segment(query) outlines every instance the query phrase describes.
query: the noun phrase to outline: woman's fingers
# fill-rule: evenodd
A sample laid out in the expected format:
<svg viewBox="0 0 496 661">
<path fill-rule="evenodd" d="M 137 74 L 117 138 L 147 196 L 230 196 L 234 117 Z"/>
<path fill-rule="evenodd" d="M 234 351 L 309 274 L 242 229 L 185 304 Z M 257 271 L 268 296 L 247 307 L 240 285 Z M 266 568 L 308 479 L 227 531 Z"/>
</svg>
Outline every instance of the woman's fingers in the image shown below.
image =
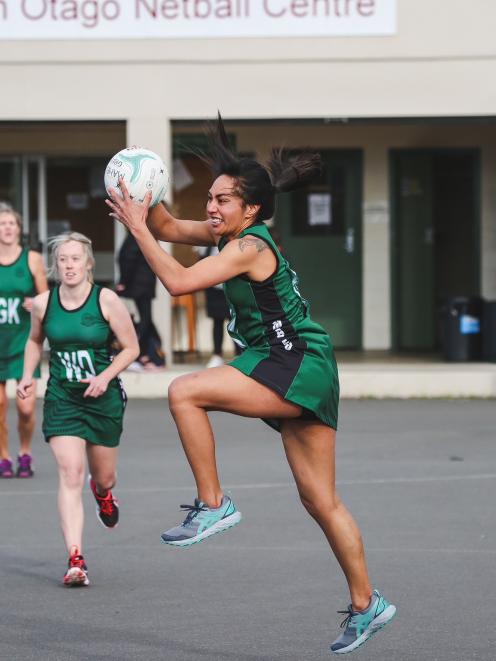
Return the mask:
<svg viewBox="0 0 496 661">
<path fill-rule="evenodd" d="M 126 202 L 131 199 L 126 185 L 123 177 L 119 177 L 118 184 L 119 187 L 122 193 L 122 195 L 124 202 Z"/>
<path fill-rule="evenodd" d="M 31 389 L 32 383 L 29 383 L 25 384 L 21 382 L 17 387 L 16 389 L 16 393 L 17 395 L 20 399 L 24 399 L 28 397 L 30 389 Z"/>
<path fill-rule="evenodd" d="M 152 197 L 152 192 L 150 189 L 146 194 L 143 200 L 143 204 L 145 207 L 145 208 L 147 212 L 151 203 Z"/>
<path fill-rule="evenodd" d="M 130 229 L 137 224 L 142 224 L 146 219 L 153 195 L 151 190 L 147 191 L 141 203 L 131 197 L 123 178 L 119 178 L 119 185 L 120 193 L 114 188 L 109 188 L 107 191 L 110 199 L 105 200 L 106 204 L 111 210 L 110 217 L 120 222 Z"/>
</svg>

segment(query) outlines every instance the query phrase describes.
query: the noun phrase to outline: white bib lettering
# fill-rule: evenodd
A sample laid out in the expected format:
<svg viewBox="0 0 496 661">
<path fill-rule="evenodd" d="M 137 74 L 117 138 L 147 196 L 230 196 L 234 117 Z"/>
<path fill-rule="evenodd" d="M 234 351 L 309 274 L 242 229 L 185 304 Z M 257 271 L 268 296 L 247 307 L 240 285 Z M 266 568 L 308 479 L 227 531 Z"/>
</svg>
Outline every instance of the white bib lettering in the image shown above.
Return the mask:
<svg viewBox="0 0 496 661">
<path fill-rule="evenodd" d="M 92 376 L 96 376 L 96 372 L 90 355 L 87 350 L 77 350 L 79 351 L 65 352 L 56 352 L 66 370 L 66 377 L 68 381 L 72 382 L 74 381 L 79 382 L 83 379 L 88 378 Z"/>
<path fill-rule="evenodd" d="M 0 297 L 0 324 L 20 325 L 20 319 L 18 311 L 19 306 L 21 302 L 21 298 L 6 298 Z"/>
</svg>

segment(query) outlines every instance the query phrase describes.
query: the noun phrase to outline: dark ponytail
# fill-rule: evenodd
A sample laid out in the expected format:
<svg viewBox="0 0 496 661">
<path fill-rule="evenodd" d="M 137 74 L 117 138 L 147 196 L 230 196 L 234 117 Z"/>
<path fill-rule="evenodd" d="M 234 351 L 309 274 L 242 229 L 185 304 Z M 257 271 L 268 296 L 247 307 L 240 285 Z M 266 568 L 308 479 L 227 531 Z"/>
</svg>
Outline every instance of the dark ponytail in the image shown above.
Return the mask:
<svg viewBox="0 0 496 661">
<path fill-rule="evenodd" d="M 321 174 L 321 159 L 319 154 L 315 152 L 306 152 L 297 154 L 291 158 L 283 149 L 272 149 L 271 154 L 267 163 L 267 168 L 271 176 L 272 183 L 277 192 L 288 192 L 305 186 Z"/>
<path fill-rule="evenodd" d="M 199 154 L 202 159 L 210 168 L 215 178 L 222 175 L 231 176 L 237 183 L 236 193 L 249 205 L 259 205 L 260 209 L 257 215 L 257 220 L 262 221 L 271 218 L 275 211 L 275 197 L 277 193 L 290 191 L 303 187 L 318 176 L 321 170 L 321 161 L 318 153 L 301 153 L 291 158 L 283 149 L 273 149 L 266 167 L 253 159 L 238 157 L 230 147 L 229 142 L 222 119 L 219 112 L 216 124 L 207 126 L 207 136 L 209 143 L 209 154 Z"/>
</svg>

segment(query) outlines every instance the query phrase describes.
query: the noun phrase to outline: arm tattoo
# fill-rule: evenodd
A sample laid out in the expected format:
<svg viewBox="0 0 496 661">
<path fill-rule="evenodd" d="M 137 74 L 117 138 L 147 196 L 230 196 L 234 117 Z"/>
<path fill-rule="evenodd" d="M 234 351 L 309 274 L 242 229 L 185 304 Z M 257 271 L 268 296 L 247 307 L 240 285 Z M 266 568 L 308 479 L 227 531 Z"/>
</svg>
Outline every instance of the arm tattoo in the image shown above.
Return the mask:
<svg viewBox="0 0 496 661">
<path fill-rule="evenodd" d="M 257 252 L 261 252 L 268 248 L 266 242 L 261 239 L 257 238 L 250 238 L 244 237 L 238 241 L 239 248 L 242 253 L 246 247 L 252 246 L 256 247 Z"/>
</svg>

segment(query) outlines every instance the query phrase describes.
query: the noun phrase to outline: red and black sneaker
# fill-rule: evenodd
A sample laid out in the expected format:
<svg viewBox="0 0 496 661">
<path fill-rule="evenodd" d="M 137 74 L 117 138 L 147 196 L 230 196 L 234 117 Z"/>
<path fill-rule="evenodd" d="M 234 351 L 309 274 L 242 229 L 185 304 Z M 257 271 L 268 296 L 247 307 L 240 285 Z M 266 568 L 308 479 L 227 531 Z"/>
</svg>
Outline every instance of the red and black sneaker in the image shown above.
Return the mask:
<svg viewBox="0 0 496 661">
<path fill-rule="evenodd" d="M 96 513 L 99 520 L 105 528 L 113 528 L 117 526 L 119 518 L 119 506 L 118 501 L 114 498 L 110 489 L 108 491 L 105 497 L 100 496 L 97 491 L 96 485 L 91 476 L 90 475 L 89 480 L 90 487 L 97 503 Z"/>
<path fill-rule="evenodd" d="M 79 553 L 79 549 L 77 547 L 73 547 L 68 561 L 68 568 L 63 580 L 64 585 L 71 587 L 89 586 L 88 570 L 83 556 Z"/>
</svg>

